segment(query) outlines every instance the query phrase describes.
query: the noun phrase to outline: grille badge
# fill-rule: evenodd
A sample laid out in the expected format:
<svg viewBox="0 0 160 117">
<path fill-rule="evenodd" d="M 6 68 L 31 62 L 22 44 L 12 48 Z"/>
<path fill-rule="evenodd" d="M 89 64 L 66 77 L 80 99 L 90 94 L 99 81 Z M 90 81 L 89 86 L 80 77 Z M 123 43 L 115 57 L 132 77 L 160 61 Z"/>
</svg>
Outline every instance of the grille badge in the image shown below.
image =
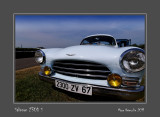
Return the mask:
<svg viewBox="0 0 160 117">
<path fill-rule="evenodd" d="M 65 55 L 72 56 L 77 55 L 75 54 L 67 54 Z"/>
</svg>

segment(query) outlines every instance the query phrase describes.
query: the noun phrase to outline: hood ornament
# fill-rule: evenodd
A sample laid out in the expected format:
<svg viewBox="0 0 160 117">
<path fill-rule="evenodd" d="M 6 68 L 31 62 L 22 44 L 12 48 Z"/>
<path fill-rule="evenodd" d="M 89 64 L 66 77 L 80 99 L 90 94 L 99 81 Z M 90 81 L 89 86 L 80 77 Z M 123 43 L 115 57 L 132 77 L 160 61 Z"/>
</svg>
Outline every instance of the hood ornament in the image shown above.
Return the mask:
<svg viewBox="0 0 160 117">
<path fill-rule="evenodd" d="M 65 55 L 72 56 L 77 55 L 75 54 L 67 54 Z"/>
</svg>

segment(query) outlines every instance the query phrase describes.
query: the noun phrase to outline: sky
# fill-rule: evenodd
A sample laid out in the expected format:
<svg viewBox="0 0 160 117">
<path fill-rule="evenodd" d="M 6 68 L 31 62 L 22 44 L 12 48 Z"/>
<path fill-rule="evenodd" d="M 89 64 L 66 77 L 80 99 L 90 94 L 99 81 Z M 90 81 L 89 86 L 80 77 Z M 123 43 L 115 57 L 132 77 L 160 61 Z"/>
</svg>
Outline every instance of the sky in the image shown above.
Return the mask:
<svg viewBox="0 0 160 117">
<path fill-rule="evenodd" d="M 145 42 L 145 16 L 143 15 L 15 15 L 15 47 L 32 48 L 40 47 L 51 48 L 62 48 L 75 45 L 79 45 L 82 40 L 86 37 L 90 35 L 99 34 L 107 34 L 111 35 L 116 39 L 130 39 L 132 40 L 132 44 L 136 43 L 137 44 L 144 44 Z"/>
</svg>

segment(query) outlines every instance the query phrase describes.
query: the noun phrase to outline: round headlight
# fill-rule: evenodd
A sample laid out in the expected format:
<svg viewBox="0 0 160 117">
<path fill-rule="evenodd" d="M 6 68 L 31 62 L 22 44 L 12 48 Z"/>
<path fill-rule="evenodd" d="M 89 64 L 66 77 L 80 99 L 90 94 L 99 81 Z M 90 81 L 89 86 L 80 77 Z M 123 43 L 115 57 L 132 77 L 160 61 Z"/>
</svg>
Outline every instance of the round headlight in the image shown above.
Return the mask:
<svg viewBox="0 0 160 117">
<path fill-rule="evenodd" d="M 45 75 L 50 75 L 52 72 L 51 68 L 47 66 L 45 66 L 43 70 Z"/>
<path fill-rule="evenodd" d="M 44 63 L 45 61 L 45 55 L 43 51 L 41 50 L 39 50 L 35 52 L 35 61 L 40 64 Z"/>
<path fill-rule="evenodd" d="M 134 48 L 135 49 L 130 49 L 126 51 L 123 53 L 122 54 L 120 58 L 120 66 L 125 70 L 128 72 L 137 72 L 143 70 L 145 67 L 145 54 L 143 50 L 142 49 Z"/>
<path fill-rule="evenodd" d="M 120 75 L 116 74 L 110 74 L 107 79 L 110 86 L 115 87 L 119 87 L 122 83 L 122 79 Z"/>
</svg>

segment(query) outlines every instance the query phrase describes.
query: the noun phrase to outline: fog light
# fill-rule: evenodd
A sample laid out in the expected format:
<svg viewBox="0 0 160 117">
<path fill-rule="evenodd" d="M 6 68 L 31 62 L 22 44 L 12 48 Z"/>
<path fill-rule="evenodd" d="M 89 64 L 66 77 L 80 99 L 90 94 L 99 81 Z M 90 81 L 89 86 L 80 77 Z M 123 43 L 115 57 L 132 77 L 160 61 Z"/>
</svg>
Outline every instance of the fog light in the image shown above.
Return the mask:
<svg viewBox="0 0 160 117">
<path fill-rule="evenodd" d="M 46 75 L 50 75 L 51 73 L 52 72 L 50 67 L 46 66 L 45 66 L 43 70 L 44 74 Z"/>
<path fill-rule="evenodd" d="M 115 87 L 119 87 L 122 83 L 122 79 L 120 75 L 116 74 L 111 74 L 107 77 L 109 78 L 107 79 L 110 86 Z"/>
</svg>

